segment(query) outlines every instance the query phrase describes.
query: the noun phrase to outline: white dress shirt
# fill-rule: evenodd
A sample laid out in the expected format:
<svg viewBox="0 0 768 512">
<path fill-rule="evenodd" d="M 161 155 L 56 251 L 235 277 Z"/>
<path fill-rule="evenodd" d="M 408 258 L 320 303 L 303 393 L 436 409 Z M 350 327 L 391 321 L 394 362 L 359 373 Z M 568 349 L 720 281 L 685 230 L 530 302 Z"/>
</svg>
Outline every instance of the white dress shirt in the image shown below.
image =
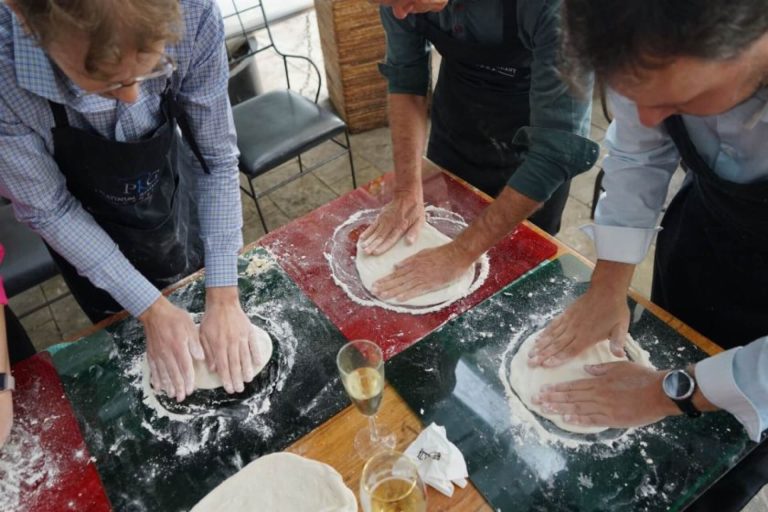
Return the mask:
<svg viewBox="0 0 768 512">
<path fill-rule="evenodd" d="M 614 118 L 605 136 L 608 154 L 603 163 L 605 189 L 597 206 L 595 224 L 584 229 L 594 239 L 598 259 L 637 264 L 642 261 L 659 228 L 659 222 L 671 177 L 679 163 L 681 157 L 663 125 L 649 128 L 639 122 L 635 103 L 613 91 L 609 91 L 609 101 Z M 684 123 L 698 152 L 719 177 L 737 183 L 752 183 L 768 179 L 768 91 L 764 87 L 748 99 L 725 113 L 707 117 L 683 116 Z M 697 380 L 704 395 L 710 402 L 734 415 L 745 427 L 753 440 L 758 441 L 762 432 L 768 427 L 768 336 L 756 340 L 747 346 L 733 349 L 700 362 L 696 368 Z"/>
</svg>

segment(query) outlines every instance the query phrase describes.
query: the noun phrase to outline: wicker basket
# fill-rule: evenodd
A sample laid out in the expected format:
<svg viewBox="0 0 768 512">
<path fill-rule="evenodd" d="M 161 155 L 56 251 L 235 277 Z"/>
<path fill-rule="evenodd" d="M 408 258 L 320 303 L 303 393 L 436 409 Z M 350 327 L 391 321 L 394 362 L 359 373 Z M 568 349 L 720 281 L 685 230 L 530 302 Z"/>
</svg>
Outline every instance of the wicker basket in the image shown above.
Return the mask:
<svg viewBox="0 0 768 512">
<path fill-rule="evenodd" d="M 363 0 L 315 0 L 315 4 L 330 99 L 336 109 L 347 124 L 352 133 L 360 132 L 387 125 L 387 87 L 385 79 L 379 73 L 377 66 L 385 57 L 385 34 L 380 22 L 378 6 Z"/>
</svg>

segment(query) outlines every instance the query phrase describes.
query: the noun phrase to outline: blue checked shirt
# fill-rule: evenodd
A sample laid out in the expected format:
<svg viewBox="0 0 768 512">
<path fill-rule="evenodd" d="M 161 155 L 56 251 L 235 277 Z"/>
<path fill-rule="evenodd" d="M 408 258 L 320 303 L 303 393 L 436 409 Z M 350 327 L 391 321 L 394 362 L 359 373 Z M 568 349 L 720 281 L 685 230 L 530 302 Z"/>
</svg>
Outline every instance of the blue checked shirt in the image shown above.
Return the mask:
<svg viewBox="0 0 768 512">
<path fill-rule="evenodd" d="M 16 217 L 35 231 L 95 285 L 107 291 L 134 316 L 141 314 L 160 296 L 160 292 L 126 259 L 117 246 L 66 188 L 65 179 L 53 158 L 52 128 L 54 123 L 48 100 L 65 105 L 71 125 L 117 141 L 138 140 L 161 124 L 160 96 L 165 86 L 164 78 L 142 82 L 138 101 L 129 104 L 93 95 L 83 96 L 83 91 L 56 70 L 46 55 L 25 32 L 6 4 L 0 5 L 0 194 L 12 200 Z M 237 254 L 242 245 L 242 222 L 238 175 L 236 138 L 227 92 L 228 71 L 221 14 L 212 0 L 180 0 L 183 17 L 182 40 L 166 47 L 166 52 L 179 64 L 170 84 L 189 117 L 191 128 L 211 174 L 204 174 L 196 159 L 190 158 L 195 167 L 187 171 L 197 174 L 197 196 L 202 237 L 205 249 L 206 287 L 235 286 Z"/>
</svg>

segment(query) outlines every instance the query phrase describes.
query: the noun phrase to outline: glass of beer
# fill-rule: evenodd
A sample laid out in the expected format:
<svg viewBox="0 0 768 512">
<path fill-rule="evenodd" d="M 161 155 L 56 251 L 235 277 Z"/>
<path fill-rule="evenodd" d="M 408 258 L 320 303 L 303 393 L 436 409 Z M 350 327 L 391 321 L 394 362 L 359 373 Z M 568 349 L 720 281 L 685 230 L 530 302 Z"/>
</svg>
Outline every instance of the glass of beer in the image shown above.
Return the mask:
<svg viewBox="0 0 768 512">
<path fill-rule="evenodd" d="M 378 453 L 369 459 L 364 467 L 360 484 L 360 497 L 364 512 L 427 512 L 426 488 L 417 471 L 417 467 L 409 457 L 401 453 L 392 450 Z"/>
<path fill-rule="evenodd" d="M 382 351 L 375 343 L 365 340 L 355 340 L 344 345 L 337 354 L 337 364 L 344 387 L 351 400 L 360 412 L 368 417 L 368 427 L 362 429 L 355 435 L 354 446 L 359 456 L 365 460 L 377 451 L 392 449 L 395 444 L 395 435 L 385 427 L 377 425 L 374 417 L 378 411 L 382 400 L 385 381 L 384 376 L 384 361 Z"/>
</svg>

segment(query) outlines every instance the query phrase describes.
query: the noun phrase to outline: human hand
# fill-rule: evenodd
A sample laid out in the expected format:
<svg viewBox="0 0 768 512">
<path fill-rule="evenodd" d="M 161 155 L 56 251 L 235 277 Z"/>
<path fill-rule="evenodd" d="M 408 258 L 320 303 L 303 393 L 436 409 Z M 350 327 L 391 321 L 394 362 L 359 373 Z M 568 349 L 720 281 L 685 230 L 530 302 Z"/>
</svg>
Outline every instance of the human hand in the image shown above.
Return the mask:
<svg viewBox="0 0 768 512">
<path fill-rule="evenodd" d="M 13 414 L 12 391 L 0 392 L 0 449 L 6 443 L 10 435 L 11 429 L 13 422 Z"/>
<path fill-rule="evenodd" d="M 144 325 L 147 341 L 147 357 L 150 368 L 151 382 L 154 389 L 162 389 L 168 396 L 175 397 L 179 403 L 194 391 L 194 371 L 192 358 L 202 360 L 205 356 L 199 341 L 197 329 L 190 315 L 185 311 L 173 305 L 165 297 L 161 297 L 138 318 Z"/>
<path fill-rule="evenodd" d="M 618 357 L 624 356 L 624 342 L 627 335 L 630 315 L 625 293 L 610 293 L 598 287 L 592 287 L 550 323 L 538 338 L 529 354 L 529 366 L 557 367 L 589 347 L 605 339 L 609 339 L 611 351 Z"/>
<path fill-rule="evenodd" d="M 371 255 L 378 255 L 384 253 L 393 246 L 404 236 L 409 245 L 415 242 L 425 221 L 425 214 L 423 200 L 420 194 L 412 194 L 398 195 L 382 209 L 377 218 L 360 236 L 364 253 Z"/>
<path fill-rule="evenodd" d="M 414 14 L 430 12 L 438 12 L 445 8 L 449 0 L 386 0 L 379 2 L 391 6 L 395 15 L 399 19 L 403 19 L 410 14 Z"/>
<path fill-rule="evenodd" d="M 395 269 L 393 273 L 375 282 L 372 290 L 373 294 L 382 299 L 395 299 L 401 302 L 444 287 L 460 277 L 474 261 L 454 242 L 440 246 L 423 250 L 395 265 Z"/>
<path fill-rule="evenodd" d="M 241 392 L 244 390 L 244 384 L 252 381 L 255 375 L 255 369 L 260 366 L 259 355 L 250 320 L 241 308 L 236 287 L 207 288 L 206 297 L 206 309 L 200 327 L 200 337 L 210 371 L 218 372 L 227 393 Z"/>
<path fill-rule="evenodd" d="M 679 408 L 663 392 L 662 382 L 666 372 L 656 370 L 631 362 L 616 362 L 593 365 L 586 365 L 585 370 L 594 377 L 554 385 L 544 386 L 540 392 L 532 398 L 533 403 L 540 405 L 545 412 L 562 415 L 564 421 L 575 425 L 588 426 L 601 426 L 615 428 L 627 428 L 646 425 L 656 422 L 668 416 L 681 414 Z"/>
</svg>

